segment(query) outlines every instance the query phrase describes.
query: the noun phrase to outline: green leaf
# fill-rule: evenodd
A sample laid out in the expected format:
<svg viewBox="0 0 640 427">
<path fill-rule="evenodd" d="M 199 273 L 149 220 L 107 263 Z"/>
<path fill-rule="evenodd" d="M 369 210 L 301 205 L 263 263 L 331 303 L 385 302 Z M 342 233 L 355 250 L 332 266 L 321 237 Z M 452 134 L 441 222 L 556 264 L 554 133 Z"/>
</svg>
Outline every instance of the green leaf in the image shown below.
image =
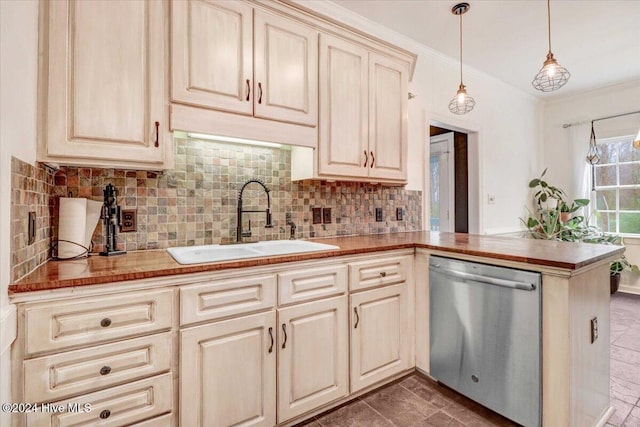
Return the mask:
<svg viewBox="0 0 640 427">
<path fill-rule="evenodd" d="M 541 177 L 545 175 L 547 171 L 547 168 L 545 168 L 541 175 Z"/>
<path fill-rule="evenodd" d="M 547 198 L 547 194 L 545 193 L 540 196 L 540 200 L 543 202 L 546 202 Z"/>
<path fill-rule="evenodd" d="M 529 188 L 533 188 L 540 184 L 540 180 L 538 179 L 532 179 L 529 184 Z"/>
<path fill-rule="evenodd" d="M 548 184 L 544 181 L 540 181 L 540 185 L 544 188 L 547 188 L 548 186 Z"/>
<path fill-rule="evenodd" d="M 588 199 L 575 199 L 574 202 L 578 207 L 582 207 L 587 206 L 590 202 L 590 200 Z"/>
</svg>

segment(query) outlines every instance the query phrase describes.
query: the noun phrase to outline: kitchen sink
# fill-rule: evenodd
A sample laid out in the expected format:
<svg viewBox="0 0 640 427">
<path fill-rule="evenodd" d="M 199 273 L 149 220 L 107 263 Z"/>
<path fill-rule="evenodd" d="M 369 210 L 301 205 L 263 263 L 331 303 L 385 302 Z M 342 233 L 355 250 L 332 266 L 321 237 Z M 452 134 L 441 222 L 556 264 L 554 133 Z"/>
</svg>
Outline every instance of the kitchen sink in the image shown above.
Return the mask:
<svg viewBox="0 0 640 427">
<path fill-rule="evenodd" d="M 326 251 L 339 249 L 339 246 L 301 240 L 276 240 L 272 241 L 264 241 L 253 243 L 245 243 L 221 245 L 210 245 L 168 248 L 167 250 L 172 257 L 180 264 L 191 264 L 215 262 L 280 255 L 310 252 Z"/>
</svg>

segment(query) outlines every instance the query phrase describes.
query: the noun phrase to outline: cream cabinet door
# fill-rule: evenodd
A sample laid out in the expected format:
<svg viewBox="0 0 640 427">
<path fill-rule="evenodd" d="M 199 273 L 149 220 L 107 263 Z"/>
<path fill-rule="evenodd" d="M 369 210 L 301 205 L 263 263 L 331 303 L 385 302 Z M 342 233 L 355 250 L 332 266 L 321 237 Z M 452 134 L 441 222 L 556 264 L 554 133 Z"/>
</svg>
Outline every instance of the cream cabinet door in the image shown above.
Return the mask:
<svg viewBox="0 0 640 427">
<path fill-rule="evenodd" d="M 258 314 L 181 330 L 180 359 L 180 426 L 201 426 L 206 427 L 239 425 L 246 426 L 273 426 L 276 422 L 276 356 L 275 311 Z"/>
<path fill-rule="evenodd" d="M 278 310 L 278 352 L 278 422 L 280 423 L 344 396 L 348 394 L 348 353 L 347 296 L 342 296 L 298 305 L 288 308 Z"/>
<path fill-rule="evenodd" d="M 370 154 L 369 165 L 369 177 L 382 179 L 407 181 L 408 113 L 407 107 L 408 95 L 407 87 L 408 77 L 408 70 L 405 65 L 392 59 L 372 52 L 369 57 L 369 150 Z"/>
<path fill-rule="evenodd" d="M 158 1 L 124 1 L 61 0 L 48 2 L 49 16 L 46 122 L 46 147 L 40 149 L 40 160 L 58 160 L 78 164 L 162 167 L 171 150 L 166 144 L 172 144 L 167 120 L 168 116 L 165 76 L 166 3 Z"/>
<path fill-rule="evenodd" d="M 236 1 L 202 0 L 185 0 L 171 2 L 172 81 L 172 101 L 192 105 L 250 115 L 253 114 L 252 86 L 253 82 L 253 9 L 247 3 Z"/>
<path fill-rule="evenodd" d="M 411 348 L 410 343 L 409 328 L 410 314 L 407 298 L 407 287 L 406 283 L 390 286 L 351 295 L 350 319 L 351 323 L 351 393 L 355 392 L 397 373 L 407 369 L 411 366 L 409 358 Z"/>
<path fill-rule="evenodd" d="M 254 92 L 254 115 L 258 117 L 311 126 L 317 126 L 318 104 L 317 86 L 318 78 L 318 32 L 311 28 L 280 16 L 255 9 L 254 16 L 254 69 L 255 75 Z"/>
<path fill-rule="evenodd" d="M 318 174 L 367 177 L 368 173 L 370 155 L 368 147 L 369 130 L 368 125 L 368 50 L 331 35 L 320 34 L 320 66 L 319 70 L 320 88 L 320 133 L 318 159 Z"/>
</svg>

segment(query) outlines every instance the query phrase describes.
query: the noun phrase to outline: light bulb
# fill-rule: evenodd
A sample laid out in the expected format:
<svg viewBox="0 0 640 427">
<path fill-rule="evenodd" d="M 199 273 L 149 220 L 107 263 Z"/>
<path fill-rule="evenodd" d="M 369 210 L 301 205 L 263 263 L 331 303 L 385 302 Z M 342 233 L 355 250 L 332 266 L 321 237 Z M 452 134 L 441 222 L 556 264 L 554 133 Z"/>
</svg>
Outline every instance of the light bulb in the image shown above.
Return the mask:
<svg viewBox="0 0 640 427">
<path fill-rule="evenodd" d="M 555 64 L 550 64 L 547 68 L 547 74 L 549 77 L 553 77 L 555 75 L 556 69 Z"/>
<path fill-rule="evenodd" d="M 465 93 L 459 93 L 457 96 L 457 101 L 459 104 L 463 104 L 465 100 Z"/>
</svg>

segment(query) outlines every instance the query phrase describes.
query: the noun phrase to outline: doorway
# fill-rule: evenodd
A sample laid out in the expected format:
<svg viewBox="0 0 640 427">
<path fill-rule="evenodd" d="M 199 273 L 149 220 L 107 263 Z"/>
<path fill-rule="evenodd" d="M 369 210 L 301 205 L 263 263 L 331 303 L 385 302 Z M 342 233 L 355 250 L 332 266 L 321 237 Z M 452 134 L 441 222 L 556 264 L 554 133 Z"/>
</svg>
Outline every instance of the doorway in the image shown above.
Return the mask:
<svg viewBox="0 0 640 427">
<path fill-rule="evenodd" d="M 429 162 L 430 184 L 430 194 L 429 227 L 431 231 L 435 231 L 469 233 L 469 183 L 468 146 L 468 135 L 465 133 L 436 126 L 430 126 Z"/>
</svg>

